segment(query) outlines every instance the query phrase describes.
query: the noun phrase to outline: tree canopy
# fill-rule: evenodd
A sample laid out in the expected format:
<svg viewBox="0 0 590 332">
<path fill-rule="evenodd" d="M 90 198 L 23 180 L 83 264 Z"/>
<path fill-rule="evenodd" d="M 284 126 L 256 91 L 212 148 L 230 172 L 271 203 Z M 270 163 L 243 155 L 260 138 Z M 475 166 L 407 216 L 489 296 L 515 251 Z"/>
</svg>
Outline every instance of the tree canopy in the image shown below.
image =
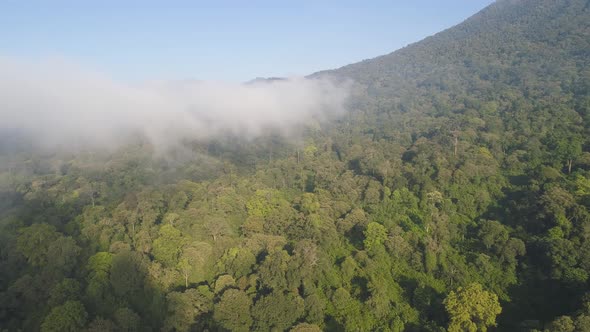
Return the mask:
<svg viewBox="0 0 590 332">
<path fill-rule="evenodd" d="M 10 144 L 0 141 L 0 330 L 15 331 L 274 331 L 484 331 L 495 328 L 510 331 L 586 331 L 590 329 L 590 43 L 590 8 L 587 0 L 499 0 L 459 25 L 387 55 L 308 76 L 354 81 L 346 112 L 331 122 L 316 119 L 288 137 L 269 128 L 248 141 L 233 135 L 187 141 L 169 156 L 142 139 L 113 150 L 47 151 L 28 143 Z"/>
</svg>

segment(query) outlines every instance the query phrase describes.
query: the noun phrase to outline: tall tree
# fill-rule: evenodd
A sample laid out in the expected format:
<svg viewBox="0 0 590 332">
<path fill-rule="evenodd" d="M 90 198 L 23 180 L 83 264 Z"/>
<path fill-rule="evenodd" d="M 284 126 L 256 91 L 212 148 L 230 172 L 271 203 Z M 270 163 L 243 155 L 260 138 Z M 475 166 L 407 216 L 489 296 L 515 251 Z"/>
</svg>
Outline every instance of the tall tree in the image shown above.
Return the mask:
<svg viewBox="0 0 590 332">
<path fill-rule="evenodd" d="M 476 283 L 473 283 L 466 287 L 460 287 L 455 291 L 451 291 L 444 301 L 444 305 L 450 317 L 450 321 L 448 329 L 449 332 L 476 331 L 486 332 L 489 326 L 496 326 L 496 316 L 501 313 L 502 309 L 499 303 L 498 298 L 495 294 L 485 291 L 481 285 Z"/>
</svg>

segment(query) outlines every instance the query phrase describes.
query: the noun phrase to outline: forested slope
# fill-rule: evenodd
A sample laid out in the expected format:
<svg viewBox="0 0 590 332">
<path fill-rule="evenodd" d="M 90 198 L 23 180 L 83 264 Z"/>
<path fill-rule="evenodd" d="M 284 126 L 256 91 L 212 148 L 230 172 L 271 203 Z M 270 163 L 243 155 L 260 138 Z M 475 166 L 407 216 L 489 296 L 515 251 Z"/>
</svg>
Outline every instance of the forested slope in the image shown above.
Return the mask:
<svg viewBox="0 0 590 332">
<path fill-rule="evenodd" d="M 590 134 L 590 1 L 504 0 L 495 3 L 459 25 L 391 54 L 313 75 L 355 80 L 349 111 L 335 122 L 310 124 L 300 140 L 287 139 L 275 133 L 250 141 L 228 138 L 188 143 L 181 157 L 159 156 L 148 143 L 131 144 L 116 151 L 42 152 L 24 141 L 3 139 L 0 150 L 0 326 L 9 331 L 141 331 L 152 330 L 179 331 L 271 331 L 444 331 L 484 330 L 497 322 L 499 330 L 590 331 Z"/>
</svg>

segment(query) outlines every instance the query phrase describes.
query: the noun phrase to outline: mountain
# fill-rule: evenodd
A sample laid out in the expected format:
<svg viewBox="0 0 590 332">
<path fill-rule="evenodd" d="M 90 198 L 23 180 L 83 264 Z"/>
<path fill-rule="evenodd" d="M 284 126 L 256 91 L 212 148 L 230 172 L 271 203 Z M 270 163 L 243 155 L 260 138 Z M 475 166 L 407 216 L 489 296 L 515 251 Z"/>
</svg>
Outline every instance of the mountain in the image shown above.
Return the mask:
<svg viewBox="0 0 590 332">
<path fill-rule="evenodd" d="M 315 73 L 311 77 L 326 75 L 339 78 L 350 78 L 362 85 L 364 95 L 370 104 L 366 106 L 373 114 L 398 110 L 419 109 L 420 113 L 435 114 L 448 107 L 463 107 L 466 102 L 476 101 L 479 107 L 486 102 L 499 103 L 499 113 L 510 107 L 506 104 L 517 98 L 541 103 L 552 98 L 560 98 L 571 93 L 575 101 L 582 100 L 590 85 L 590 71 L 588 65 L 590 56 L 589 19 L 589 2 L 585 1 L 498 1 L 456 26 L 390 54 L 346 66 L 338 69 Z M 370 124 L 377 126 L 383 122 L 379 119 Z"/>
<path fill-rule="evenodd" d="M 266 78 L 262 77 L 258 77 L 256 78 L 246 82 L 245 84 L 249 84 L 268 83 L 272 83 L 276 81 L 285 81 L 286 79 L 287 78 L 275 77 L 270 77 Z"/>
<path fill-rule="evenodd" d="M 369 87 L 371 96 L 398 95 L 407 88 L 432 88 L 444 90 L 449 88 L 443 81 L 453 81 L 457 88 L 469 88 L 473 94 L 485 88 L 489 82 L 519 86 L 524 89 L 533 89 L 526 76 L 544 77 L 554 81 L 571 78 L 573 72 L 587 70 L 589 40 L 588 35 L 588 3 L 584 1 L 548 1 L 523 0 L 519 1 L 498 1 L 458 25 L 387 55 L 353 64 L 334 70 L 317 73 L 311 76 L 327 74 L 352 78 Z"/>
<path fill-rule="evenodd" d="M 390 54 L 309 76 L 353 81 L 349 111 L 336 121 L 310 123 L 300 140 L 294 142 L 275 133 L 249 141 L 232 138 L 187 142 L 180 161 L 156 157 L 148 144 L 132 144 L 116 151 L 43 154 L 9 144 L 0 150 L 0 160 L 9 160 L 0 171 L 0 327 L 5 330 L 56 331 L 76 330 L 255 331 L 484 331 L 490 329 L 513 331 L 590 331 L 590 0 L 500 0 L 456 26 Z"/>
<path fill-rule="evenodd" d="M 521 262 L 515 293 L 500 319 L 513 329 L 518 325 L 514 321 L 540 320 L 573 312 L 583 316 L 583 310 L 579 310 L 586 289 L 572 286 L 585 282 L 589 271 L 585 267 L 589 258 L 584 249 L 577 252 L 573 249 L 586 246 L 587 211 L 581 212 L 574 202 L 589 204 L 580 182 L 588 178 L 590 120 L 590 1 L 498 1 L 456 26 L 389 54 L 336 69 L 315 73 L 311 77 L 327 76 L 352 79 L 358 83 L 359 102 L 350 117 L 336 129 L 339 153 L 348 154 L 356 142 L 366 151 L 355 156 L 358 165 L 368 164 L 363 173 L 382 179 L 382 173 L 391 174 L 396 172 L 381 165 L 378 160 L 391 160 L 391 150 L 395 150 L 403 168 L 409 164 L 412 171 L 403 174 L 398 181 L 427 196 L 429 190 L 447 187 L 442 194 L 456 204 L 470 200 L 486 200 L 487 210 L 468 215 L 468 219 L 493 219 L 513 228 L 526 245 L 527 256 Z M 563 201 L 555 202 L 561 193 Z"/>
<path fill-rule="evenodd" d="M 372 59 L 311 75 L 354 79 L 358 84 L 359 100 L 349 118 L 336 129 L 336 147 L 345 156 L 357 142 L 366 152 L 354 156 L 359 166 L 366 164 L 365 174 L 379 178 L 396 172 L 385 167 L 379 161 L 397 158 L 404 162 L 396 167 L 413 169 L 396 180 L 427 196 L 429 190 L 445 188 L 441 193 L 455 204 L 485 198 L 487 208 L 471 215 L 465 210 L 468 219 L 493 219 L 512 228 L 526 244 L 527 256 L 521 261 L 514 293 L 499 319 L 514 321 L 540 320 L 569 313 L 584 314 L 579 309 L 587 289 L 572 286 L 586 282 L 588 271 L 585 267 L 589 258 L 584 249 L 576 252 L 573 248 L 585 247 L 588 216 L 573 202 L 589 204 L 581 182 L 588 178 L 590 123 L 590 1 L 557 1 L 520 0 L 496 2 L 460 24 L 395 52 Z M 563 201 L 555 202 L 561 193 Z"/>
</svg>

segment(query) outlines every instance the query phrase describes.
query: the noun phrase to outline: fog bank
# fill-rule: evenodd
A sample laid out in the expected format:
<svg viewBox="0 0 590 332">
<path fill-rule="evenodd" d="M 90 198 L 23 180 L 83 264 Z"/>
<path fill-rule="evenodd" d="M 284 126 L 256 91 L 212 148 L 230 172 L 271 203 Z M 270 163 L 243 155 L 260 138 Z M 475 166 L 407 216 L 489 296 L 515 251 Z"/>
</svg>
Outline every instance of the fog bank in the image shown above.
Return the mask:
<svg viewBox="0 0 590 332">
<path fill-rule="evenodd" d="M 150 82 L 132 85 L 119 82 L 103 74 L 63 61 L 23 61 L 0 57 L 0 130 L 14 130 L 23 131 L 32 137 L 33 141 L 46 147 L 61 146 L 93 146 L 112 148 L 124 143 L 127 136 L 137 134 L 144 136 L 158 148 L 172 147 L 184 139 L 202 139 L 230 133 L 247 139 L 256 137 L 271 129 L 290 135 L 295 129 L 312 120 L 322 121 L 342 113 L 349 93 L 350 84 L 338 84 L 326 79 L 307 79 L 299 77 L 272 81 L 256 80 L 248 84 L 202 81 Z"/>
</svg>

